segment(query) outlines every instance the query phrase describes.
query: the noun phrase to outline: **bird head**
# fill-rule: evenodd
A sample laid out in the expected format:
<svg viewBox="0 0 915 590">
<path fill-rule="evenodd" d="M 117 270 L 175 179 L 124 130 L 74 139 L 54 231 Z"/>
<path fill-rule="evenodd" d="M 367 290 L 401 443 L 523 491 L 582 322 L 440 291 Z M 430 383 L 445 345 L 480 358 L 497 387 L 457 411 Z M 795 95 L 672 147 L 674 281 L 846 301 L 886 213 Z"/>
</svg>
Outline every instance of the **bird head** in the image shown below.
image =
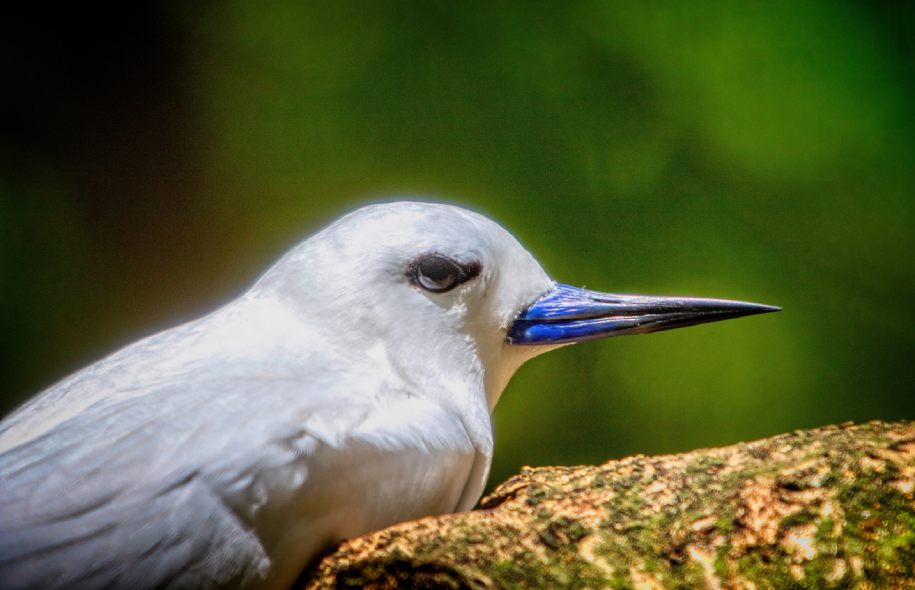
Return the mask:
<svg viewBox="0 0 915 590">
<path fill-rule="evenodd" d="M 576 342 L 618 335 L 645 333 L 778 310 L 774 307 L 728 300 L 610 294 L 555 283 L 530 253 L 505 229 L 482 215 L 450 205 L 413 202 L 396 202 L 367 206 L 344 217 L 292 250 L 261 278 L 253 291 L 269 290 L 285 298 L 303 314 L 333 319 L 319 323 L 332 331 L 319 336 L 354 355 L 381 354 L 393 371 L 446 388 L 450 381 L 466 381 L 467 374 L 477 374 L 492 408 L 513 373 L 526 361 L 546 351 Z"/>
</svg>

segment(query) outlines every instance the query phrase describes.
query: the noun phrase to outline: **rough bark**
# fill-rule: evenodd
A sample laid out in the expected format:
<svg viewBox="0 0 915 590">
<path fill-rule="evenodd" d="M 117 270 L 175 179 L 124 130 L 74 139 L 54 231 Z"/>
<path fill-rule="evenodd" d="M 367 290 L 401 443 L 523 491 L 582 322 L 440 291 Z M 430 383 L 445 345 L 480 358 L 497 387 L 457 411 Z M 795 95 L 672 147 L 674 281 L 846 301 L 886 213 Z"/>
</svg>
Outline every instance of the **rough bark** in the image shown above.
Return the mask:
<svg viewBox="0 0 915 590">
<path fill-rule="evenodd" d="M 318 563 L 306 588 L 627 588 L 653 590 L 672 588 L 915 588 L 915 422 L 876 423 L 832 426 L 716 449 L 659 457 L 636 456 L 596 466 L 527 468 L 504 483 L 474 511 L 405 523 L 346 542 Z"/>
</svg>

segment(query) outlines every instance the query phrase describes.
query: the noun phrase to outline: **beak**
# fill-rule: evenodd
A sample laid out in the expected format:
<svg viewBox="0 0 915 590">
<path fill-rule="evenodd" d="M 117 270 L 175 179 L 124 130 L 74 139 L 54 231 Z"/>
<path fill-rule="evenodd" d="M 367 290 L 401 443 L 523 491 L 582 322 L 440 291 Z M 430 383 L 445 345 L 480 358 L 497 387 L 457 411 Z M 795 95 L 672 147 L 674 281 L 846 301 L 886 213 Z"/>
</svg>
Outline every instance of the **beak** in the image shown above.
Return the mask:
<svg viewBox="0 0 915 590">
<path fill-rule="evenodd" d="M 621 335 L 642 334 L 750 315 L 780 311 L 779 307 L 727 300 L 678 297 L 665 297 L 603 293 L 556 283 L 556 286 L 519 314 L 510 327 L 506 337 L 508 343 L 514 345 L 556 345 Z"/>
</svg>

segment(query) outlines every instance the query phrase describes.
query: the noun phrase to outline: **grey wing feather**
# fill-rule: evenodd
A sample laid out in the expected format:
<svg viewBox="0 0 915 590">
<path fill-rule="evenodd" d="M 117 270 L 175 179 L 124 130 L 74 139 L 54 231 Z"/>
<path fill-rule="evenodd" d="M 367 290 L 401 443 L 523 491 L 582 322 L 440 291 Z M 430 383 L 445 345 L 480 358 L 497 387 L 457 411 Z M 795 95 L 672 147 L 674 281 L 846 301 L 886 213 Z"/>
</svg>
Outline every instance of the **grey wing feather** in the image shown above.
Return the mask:
<svg viewBox="0 0 915 590">
<path fill-rule="evenodd" d="M 292 393 L 282 381 L 252 380 L 246 385 L 210 383 L 194 391 L 172 387 L 113 404 L 93 406 L 37 438 L 0 454 L 0 585 L 4 588 L 175 588 L 243 585 L 263 575 L 264 551 L 238 506 L 248 505 L 225 496 L 227 490 L 243 490 L 254 471 L 308 452 L 310 435 L 303 431 L 297 411 L 276 412 L 276 406 Z"/>
</svg>

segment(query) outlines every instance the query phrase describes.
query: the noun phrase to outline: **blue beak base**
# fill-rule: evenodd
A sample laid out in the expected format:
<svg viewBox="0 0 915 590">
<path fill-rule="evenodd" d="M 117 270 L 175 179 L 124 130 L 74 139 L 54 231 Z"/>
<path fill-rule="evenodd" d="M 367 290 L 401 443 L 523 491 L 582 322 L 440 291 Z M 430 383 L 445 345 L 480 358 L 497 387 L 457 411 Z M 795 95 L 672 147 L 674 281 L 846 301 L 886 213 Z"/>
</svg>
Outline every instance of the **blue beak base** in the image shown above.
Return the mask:
<svg viewBox="0 0 915 590">
<path fill-rule="evenodd" d="M 737 301 L 682 297 L 665 297 L 603 293 L 556 283 L 555 287 L 518 315 L 506 334 L 506 342 L 513 345 L 559 345 L 613 336 L 642 334 L 751 315 L 781 311 L 779 307 Z"/>
</svg>

